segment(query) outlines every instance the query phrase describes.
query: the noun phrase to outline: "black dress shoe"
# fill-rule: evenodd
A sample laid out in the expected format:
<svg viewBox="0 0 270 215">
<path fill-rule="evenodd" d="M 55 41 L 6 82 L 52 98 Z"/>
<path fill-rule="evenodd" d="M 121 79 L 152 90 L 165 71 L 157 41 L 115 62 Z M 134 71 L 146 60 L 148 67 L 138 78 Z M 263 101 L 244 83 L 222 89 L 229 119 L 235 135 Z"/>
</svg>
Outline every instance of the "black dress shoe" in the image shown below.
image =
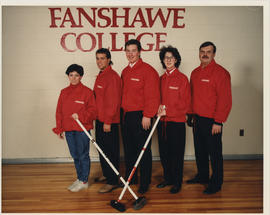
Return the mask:
<svg viewBox="0 0 270 215">
<path fill-rule="evenodd" d="M 159 188 L 163 188 L 169 185 L 173 185 L 172 184 L 166 181 L 164 181 L 162 182 L 155 187 Z"/>
<path fill-rule="evenodd" d="M 142 194 L 146 193 L 148 191 L 149 187 L 148 185 L 142 185 L 144 186 L 140 186 L 138 190 L 139 193 Z"/>
<path fill-rule="evenodd" d="M 174 194 L 177 193 L 181 190 L 181 186 L 177 185 L 175 185 L 170 189 L 170 193 Z"/>
<path fill-rule="evenodd" d="M 202 180 L 197 177 L 194 178 L 186 181 L 187 184 L 208 184 L 209 180 Z"/>
<path fill-rule="evenodd" d="M 202 192 L 205 194 L 212 194 L 216 193 L 221 190 L 221 187 L 217 187 L 209 186 Z"/>
</svg>

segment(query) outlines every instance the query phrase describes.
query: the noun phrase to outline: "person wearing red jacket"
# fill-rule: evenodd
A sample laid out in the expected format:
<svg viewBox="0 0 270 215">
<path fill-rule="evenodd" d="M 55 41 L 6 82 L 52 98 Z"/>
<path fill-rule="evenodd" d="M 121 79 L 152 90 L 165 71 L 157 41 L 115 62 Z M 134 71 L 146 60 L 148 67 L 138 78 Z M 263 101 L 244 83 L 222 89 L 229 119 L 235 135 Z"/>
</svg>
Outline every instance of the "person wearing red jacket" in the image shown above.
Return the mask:
<svg viewBox="0 0 270 215">
<path fill-rule="evenodd" d="M 70 82 L 69 86 L 61 90 L 56 110 L 56 126 L 53 130 L 62 140 L 64 137 L 64 132 L 66 138 L 70 153 L 74 160 L 74 164 L 76 169 L 77 176 L 77 180 L 72 183 L 68 188 L 71 192 L 77 192 L 83 189 L 88 189 L 88 179 L 90 171 L 89 143 L 89 139 L 74 119 L 79 119 L 88 131 L 93 128 L 93 121 L 96 117 L 96 107 L 94 95 L 92 90 L 82 84 L 81 81 L 84 71 L 82 66 L 76 64 L 72 64 L 67 68 L 66 73 L 68 76 Z"/>
<path fill-rule="evenodd" d="M 124 112 L 123 123 L 123 141 L 125 157 L 126 173 L 126 179 L 127 179 L 149 135 L 151 128 L 151 120 L 157 113 L 160 102 L 159 75 L 153 67 L 143 61 L 140 57 L 141 49 L 141 43 L 137 40 L 133 39 L 125 42 L 125 51 L 129 64 L 122 72 L 121 78 L 122 78 L 122 107 Z M 152 173 L 152 162 L 151 141 L 150 141 L 139 164 L 140 174 L 140 186 L 138 192 L 142 194 L 148 191 Z M 137 170 L 131 180 L 131 184 L 137 184 Z"/>
<path fill-rule="evenodd" d="M 121 79 L 119 75 L 113 70 L 111 66 L 112 64 L 110 50 L 103 48 L 96 50 L 96 61 L 97 65 L 100 70 L 95 82 L 94 88 L 94 92 L 96 100 L 97 109 L 96 132 L 96 138 L 97 142 L 102 150 L 115 167 L 119 169 L 120 152 L 119 145 L 119 130 L 120 116 L 121 94 Z M 107 181 L 106 185 L 102 187 L 99 191 L 101 193 L 105 193 L 110 192 L 114 189 L 118 187 L 118 178 L 113 171 L 101 154 L 99 155 L 103 174 L 103 178 Z M 95 180 L 97 181 L 102 181 L 102 177 Z"/>
<path fill-rule="evenodd" d="M 212 194 L 220 191 L 223 183 L 223 166 L 222 143 L 222 128 L 223 124 L 227 119 L 231 109 L 232 105 L 231 84 L 231 80 L 229 72 L 214 61 L 216 50 L 216 46 L 211 42 L 204 42 L 199 49 L 199 57 L 201 62 L 200 66 L 193 70 L 191 77 L 192 109 L 188 121 L 188 125 L 193 126 L 194 142 L 196 161 L 198 173 L 194 178 L 187 181 L 190 184 L 199 183 L 204 184 L 204 183 L 209 185 L 204 191 L 205 194 Z M 209 156 L 211 161 L 212 175 L 209 180 Z"/>
<path fill-rule="evenodd" d="M 186 129 L 185 125 L 187 112 L 190 108 L 191 101 L 190 86 L 188 79 L 184 74 L 180 72 L 178 68 L 181 62 L 181 57 L 177 49 L 171 46 L 166 47 L 162 47 L 160 51 L 159 55 L 163 68 L 167 70 L 165 72 L 161 77 L 161 104 L 158 112 L 158 116 L 162 116 L 158 126 L 158 137 L 160 158 L 164 174 L 164 181 L 157 185 L 158 188 L 163 188 L 168 185 L 173 185 L 169 192 L 174 193 L 178 193 L 181 189 L 183 178 L 183 171 L 184 157 L 186 138 Z M 164 104 L 166 108 L 163 108 Z"/>
</svg>

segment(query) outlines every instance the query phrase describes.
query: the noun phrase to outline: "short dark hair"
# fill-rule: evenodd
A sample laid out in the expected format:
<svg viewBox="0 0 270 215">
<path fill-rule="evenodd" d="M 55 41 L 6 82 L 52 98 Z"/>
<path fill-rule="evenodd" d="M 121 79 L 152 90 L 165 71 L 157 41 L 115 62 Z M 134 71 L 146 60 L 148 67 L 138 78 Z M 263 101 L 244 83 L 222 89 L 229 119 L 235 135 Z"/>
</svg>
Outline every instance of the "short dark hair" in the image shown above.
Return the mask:
<svg viewBox="0 0 270 215">
<path fill-rule="evenodd" d="M 76 71 L 80 76 L 83 76 L 84 72 L 84 71 L 83 67 L 77 64 L 73 64 L 69 66 L 66 71 L 66 74 L 69 75 L 69 73 L 74 72 L 72 71 Z"/>
<path fill-rule="evenodd" d="M 109 50 L 105 48 L 101 48 L 97 50 L 96 53 L 97 54 L 105 54 L 107 59 L 112 59 L 111 58 L 111 54 Z M 112 65 L 114 63 L 110 60 L 109 65 Z"/>
<path fill-rule="evenodd" d="M 166 67 L 163 61 L 164 61 L 165 55 L 168 52 L 172 53 L 172 54 L 176 60 L 175 67 L 178 68 L 181 62 L 181 57 L 179 52 L 177 48 L 173 47 L 170 44 L 168 47 L 164 46 L 160 49 L 159 56 L 161 63 L 164 69 L 166 69 Z"/>
<path fill-rule="evenodd" d="M 132 39 L 128 41 L 125 43 L 125 49 L 126 51 L 126 47 L 130 45 L 136 45 L 137 47 L 139 52 L 140 52 L 142 48 L 141 45 L 140 41 L 139 41 L 135 39 Z"/>
<path fill-rule="evenodd" d="M 216 53 L 216 47 L 213 42 L 208 41 L 203 43 L 202 43 L 199 49 L 199 50 L 204 47 L 211 46 L 213 46 L 213 52 Z"/>
</svg>

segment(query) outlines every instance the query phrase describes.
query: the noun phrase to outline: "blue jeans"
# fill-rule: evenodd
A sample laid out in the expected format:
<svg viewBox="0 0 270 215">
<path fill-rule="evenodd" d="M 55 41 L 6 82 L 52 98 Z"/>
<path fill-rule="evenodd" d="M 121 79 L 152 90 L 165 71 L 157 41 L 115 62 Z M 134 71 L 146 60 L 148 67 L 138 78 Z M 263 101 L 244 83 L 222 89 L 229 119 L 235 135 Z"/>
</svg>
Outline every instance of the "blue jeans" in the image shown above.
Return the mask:
<svg viewBox="0 0 270 215">
<path fill-rule="evenodd" d="M 65 134 L 69 149 L 70 153 L 74 160 L 74 164 L 76 169 L 77 175 L 77 177 L 80 181 L 87 182 L 90 171 L 90 161 L 89 152 L 90 148 L 89 145 L 89 141 L 90 141 L 88 137 L 84 132 L 76 131 L 66 131 Z"/>
</svg>

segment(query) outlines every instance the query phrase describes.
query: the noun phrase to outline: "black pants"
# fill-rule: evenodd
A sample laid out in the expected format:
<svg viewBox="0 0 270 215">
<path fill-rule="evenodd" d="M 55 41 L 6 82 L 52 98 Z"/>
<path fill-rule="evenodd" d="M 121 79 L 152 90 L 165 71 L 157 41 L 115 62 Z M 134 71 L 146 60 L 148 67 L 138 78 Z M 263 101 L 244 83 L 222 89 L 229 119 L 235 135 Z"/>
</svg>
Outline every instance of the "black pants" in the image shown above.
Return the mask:
<svg viewBox="0 0 270 215">
<path fill-rule="evenodd" d="M 212 132 L 212 128 L 214 121 L 214 119 L 204 117 L 196 116 L 195 119 L 195 123 L 193 131 L 194 137 L 194 141 L 196 161 L 198 172 L 198 177 L 203 180 L 209 180 L 209 156 L 210 158 L 212 171 L 212 175 L 208 184 L 216 188 L 221 188 L 223 181 L 223 166 L 222 143 L 222 132 L 218 134 L 212 135 L 211 130 Z"/>
<path fill-rule="evenodd" d="M 104 132 L 103 127 L 104 123 L 99 121 L 100 120 L 96 120 L 96 139 L 99 146 L 107 157 L 115 167 L 118 171 L 119 169 L 119 160 L 120 156 L 119 141 L 119 125 L 117 124 L 111 124 L 111 132 Z M 116 185 L 118 184 L 118 178 L 112 169 L 105 160 L 99 152 L 100 161 L 102 169 L 103 175 L 107 180 L 107 184 Z"/>
<path fill-rule="evenodd" d="M 126 112 L 124 116 L 123 124 L 123 141 L 125 157 L 126 172 L 125 173 L 126 180 L 127 180 L 133 168 L 144 145 L 151 130 L 151 128 L 147 130 L 147 131 L 143 129 L 142 124 L 142 118 L 143 116 L 142 111 L 135 111 L 133 112 Z M 148 145 L 139 164 L 138 168 L 140 169 L 140 186 L 147 186 L 151 183 L 152 169 L 152 160 L 151 143 L 151 139 Z M 137 169 L 130 183 L 138 183 Z"/>
<path fill-rule="evenodd" d="M 164 176 L 164 180 L 174 185 L 178 186 L 182 186 L 183 176 L 183 171 L 184 157 L 186 137 L 186 130 L 185 123 L 181 122 L 166 122 L 160 121 L 158 125 L 158 136 L 159 150 L 161 162 L 163 168 Z"/>
</svg>

